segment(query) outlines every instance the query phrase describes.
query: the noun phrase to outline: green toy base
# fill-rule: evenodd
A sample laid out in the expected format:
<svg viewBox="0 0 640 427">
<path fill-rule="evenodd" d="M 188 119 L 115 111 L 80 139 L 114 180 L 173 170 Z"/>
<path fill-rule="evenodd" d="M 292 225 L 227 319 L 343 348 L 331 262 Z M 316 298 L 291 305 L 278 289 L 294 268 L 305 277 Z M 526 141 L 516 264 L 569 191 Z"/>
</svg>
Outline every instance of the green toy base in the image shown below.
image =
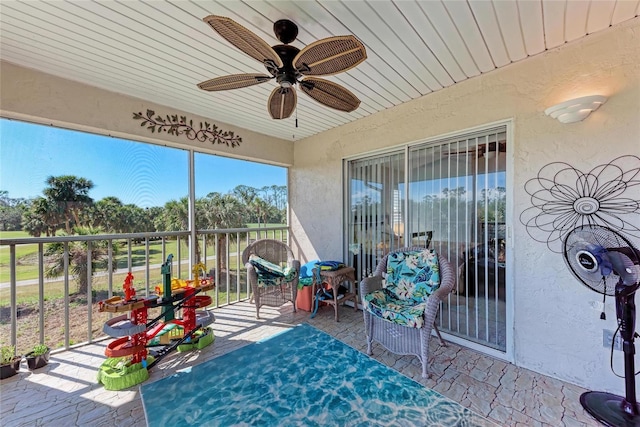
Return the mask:
<svg viewBox="0 0 640 427">
<path fill-rule="evenodd" d="M 132 365 L 128 365 L 127 358 L 122 357 L 118 358 L 108 358 L 100 367 L 98 373 L 98 382 L 103 384 L 105 390 L 122 390 L 140 383 L 148 379 L 149 375 L 148 370 L 142 366 L 142 363 L 137 363 Z M 150 365 L 154 360 L 153 356 L 147 356 L 146 363 Z"/>
<path fill-rule="evenodd" d="M 195 332 L 193 341 L 189 343 L 180 344 L 177 348 L 177 352 L 183 352 L 190 351 L 196 349 L 202 349 L 211 344 L 215 341 L 215 336 L 213 330 L 210 328 L 205 328 L 205 329 Z"/>
</svg>

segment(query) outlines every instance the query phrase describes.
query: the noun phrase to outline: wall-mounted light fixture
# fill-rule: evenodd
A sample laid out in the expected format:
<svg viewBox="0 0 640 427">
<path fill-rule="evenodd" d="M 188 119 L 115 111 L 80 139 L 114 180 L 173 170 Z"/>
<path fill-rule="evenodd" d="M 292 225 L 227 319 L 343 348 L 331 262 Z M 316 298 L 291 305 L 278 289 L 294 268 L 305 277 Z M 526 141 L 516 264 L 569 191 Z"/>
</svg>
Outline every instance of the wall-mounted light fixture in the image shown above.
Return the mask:
<svg viewBox="0 0 640 427">
<path fill-rule="evenodd" d="M 592 95 L 566 101 L 546 109 L 545 114 L 553 118 L 555 118 L 562 123 L 571 123 L 584 120 L 589 114 L 597 109 L 607 101 L 607 97 L 599 95 Z"/>
</svg>

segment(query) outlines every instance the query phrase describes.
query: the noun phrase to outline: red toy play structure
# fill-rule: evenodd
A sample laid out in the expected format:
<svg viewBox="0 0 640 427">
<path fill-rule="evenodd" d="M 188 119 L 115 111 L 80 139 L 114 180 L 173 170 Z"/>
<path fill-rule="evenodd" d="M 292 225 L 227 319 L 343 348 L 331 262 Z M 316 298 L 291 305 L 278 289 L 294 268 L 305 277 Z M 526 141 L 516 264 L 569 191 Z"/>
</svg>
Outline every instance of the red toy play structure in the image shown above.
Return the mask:
<svg viewBox="0 0 640 427">
<path fill-rule="evenodd" d="M 140 383 L 148 378 L 148 370 L 173 350 L 183 351 L 203 348 L 214 341 L 213 331 L 207 326 L 215 320 L 210 311 L 196 309 L 207 307 L 213 301 L 210 296 L 197 294 L 213 289 L 214 285 L 211 278 L 199 278 L 200 270 L 204 271 L 204 266 L 198 264 L 194 269 L 195 278 L 191 281 L 176 281 L 171 279 L 171 264 L 173 256 L 169 255 L 161 270 L 163 277 L 163 292 L 156 288 L 159 295 L 152 295 L 147 298 L 136 298 L 136 292 L 133 286 L 133 274 L 129 272 L 123 284 L 125 297 L 114 297 L 99 303 L 99 311 L 125 314 L 117 316 L 105 323 L 103 331 L 116 339 L 107 346 L 105 354 L 108 358 L 100 368 L 98 379 L 108 390 L 119 390 Z M 148 309 L 162 307 L 161 314 L 152 320 L 148 320 Z M 182 310 L 182 318 L 176 318 L 177 310 Z M 164 334 L 169 338 L 163 340 Z"/>
</svg>

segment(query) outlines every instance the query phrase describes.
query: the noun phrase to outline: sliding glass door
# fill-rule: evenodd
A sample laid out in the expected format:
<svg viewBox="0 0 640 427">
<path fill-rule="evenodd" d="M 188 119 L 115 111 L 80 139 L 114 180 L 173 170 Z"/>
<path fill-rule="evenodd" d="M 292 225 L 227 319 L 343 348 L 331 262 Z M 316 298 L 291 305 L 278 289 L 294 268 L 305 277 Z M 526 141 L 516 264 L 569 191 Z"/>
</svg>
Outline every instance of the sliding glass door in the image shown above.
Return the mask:
<svg viewBox="0 0 640 427">
<path fill-rule="evenodd" d="M 413 229 L 432 232 L 431 247 L 448 258 L 458 273 L 457 289 L 443 304 L 438 321 L 440 327 L 448 332 L 502 351 L 506 351 L 506 226 L 505 222 L 506 206 L 506 131 L 504 126 L 479 133 L 441 141 L 436 144 L 413 147 L 409 150 L 410 167 L 409 180 L 409 220 Z"/>
<path fill-rule="evenodd" d="M 358 280 L 372 274 L 379 260 L 391 249 L 403 246 L 404 215 L 405 161 L 405 153 L 402 151 L 375 157 L 349 162 L 348 171 L 348 184 L 347 241 L 352 265 L 355 267 Z"/>
<path fill-rule="evenodd" d="M 349 249 L 360 276 L 371 274 L 378 260 L 390 250 L 405 246 L 417 245 L 430 247 L 447 257 L 455 268 L 458 276 L 457 288 L 442 305 L 437 321 L 441 330 L 502 352 L 506 351 L 506 266 L 508 262 L 506 251 L 506 157 L 507 152 L 506 127 L 501 126 L 475 133 L 409 147 L 394 153 L 348 162 L 348 204 L 347 221 Z"/>
</svg>

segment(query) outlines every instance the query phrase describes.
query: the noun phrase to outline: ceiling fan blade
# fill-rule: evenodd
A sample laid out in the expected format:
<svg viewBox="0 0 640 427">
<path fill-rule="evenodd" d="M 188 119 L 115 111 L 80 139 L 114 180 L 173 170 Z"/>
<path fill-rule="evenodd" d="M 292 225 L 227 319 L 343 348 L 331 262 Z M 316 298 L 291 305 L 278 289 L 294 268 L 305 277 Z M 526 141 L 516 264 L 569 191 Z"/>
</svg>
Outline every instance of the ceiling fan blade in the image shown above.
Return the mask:
<svg viewBox="0 0 640 427">
<path fill-rule="evenodd" d="M 294 87 L 286 88 L 278 87 L 272 91 L 268 101 L 268 109 L 270 114 L 273 119 L 284 119 L 289 117 L 295 109 L 297 101 L 297 96 Z"/>
<path fill-rule="evenodd" d="M 228 17 L 210 15 L 202 19 L 224 38 L 233 45 L 248 55 L 264 64 L 270 61 L 279 69 L 283 66 L 281 59 L 269 44 L 252 32 Z"/>
<path fill-rule="evenodd" d="M 301 74 L 309 76 L 328 75 L 336 74 L 350 69 L 356 66 L 367 58 L 365 46 L 353 35 L 331 37 L 319 40 L 303 48 L 296 56 L 293 61 L 293 65 Z"/>
<path fill-rule="evenodd" d="M 317 101 L 329 107 L 346 112 L 351 112 L 358 108 L 360 101 L 354 94 L 342 86 L 327 80 L 311 77 L 307 77 L 299 82 L 301 90 Z"/>
<path fill-rule="evenodd" d="M 271 79 L 274 77 L 264 74 L 236 74 L 232 75 L 224 76 L 208 80 L 198 84 L 198 88 L 209 91 L 218 91 L 242 88 L 262 83 Z"/>
</svg>

